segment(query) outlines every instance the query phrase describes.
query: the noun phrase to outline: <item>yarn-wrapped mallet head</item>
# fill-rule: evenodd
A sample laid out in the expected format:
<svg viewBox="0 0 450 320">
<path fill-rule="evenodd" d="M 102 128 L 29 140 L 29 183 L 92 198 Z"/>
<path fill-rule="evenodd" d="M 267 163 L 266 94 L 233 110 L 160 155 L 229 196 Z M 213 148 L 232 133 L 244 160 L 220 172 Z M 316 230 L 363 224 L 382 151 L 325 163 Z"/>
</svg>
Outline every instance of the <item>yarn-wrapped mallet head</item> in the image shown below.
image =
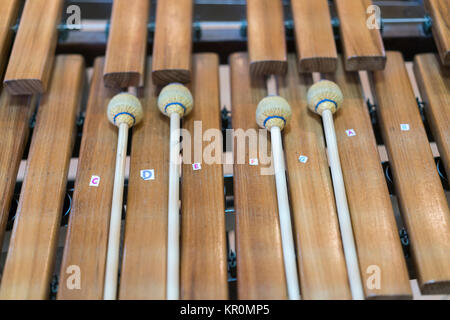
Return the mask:
<svg viewBox="0 0 450 320">
<path fill-rule="evenodd" d="M 173 83 L 164 87 L 161 91 L 158 98 L 158 107 L 162 113 L 169 117 L 174 113 L 179 114 L 180 118 L 188 114 L 192 111 L 194 103 L 193 97 L 191 93 L 188 88 L 181 84 L 177 83 Z"/>
<path fill-rule="evenodd" d="M 120 124 L 125 123 L 129 126 L 127 127 L 130 128 L 138 123 L 142 120 L 143 116 L 143 111 L 142 106 L 138 98 L 131 94 L 125 93 L 120 93 L 113 97 L 110 101 L 108 105 L 107 111 L 107 115 L 110 122 L 117 126 L 120 126 Z"/>
<path fill-rule="evenodd" d="M 342 104 L 344 99 L 343 94 L 341 90 L 337 84 L 331 81 L 327 80 L 323 80 L 316 83 L 308 89 L 307 98 L 308 106 L 310 110 L 321 115 L 325 110 L 329 110 L 334 114 Z"/>
<path fill-rule="evenodd" d="M 291 108 L 288 102 L 283 98 L 279 96 L 268 96 L 260 101 L 257 108 L 256 113 L 256 121 L 258 125 L 262 128 L 270 129 L 275 126 L 280 128 L 280 130 L 283 130 L 289 122 L 291 120 L 292 114 Z"/>
</svg>

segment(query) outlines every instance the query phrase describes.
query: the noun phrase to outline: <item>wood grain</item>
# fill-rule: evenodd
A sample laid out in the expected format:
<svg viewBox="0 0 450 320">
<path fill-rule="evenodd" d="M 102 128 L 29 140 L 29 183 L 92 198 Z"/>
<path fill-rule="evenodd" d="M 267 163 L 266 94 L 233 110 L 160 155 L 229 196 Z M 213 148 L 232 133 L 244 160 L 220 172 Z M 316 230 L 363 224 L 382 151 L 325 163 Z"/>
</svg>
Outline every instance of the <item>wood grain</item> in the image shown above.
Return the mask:
<svg viewBox="0 0 450 320">
<path fill-rule="evenodd" d="M 345 58 L 345 68 L 347 71 L 366 70 L 380 70 L 384 69 L 386 62 L 386 57 L 382 38 L 379 29 L 368 29 L 367 22 L 369 17 L 366 13 L 367 8 L 372 4 L 372 0 L 334 0 L 336 9 L 340 23 L 340 29 L 341 41 Z"/>
<path fill-rule="evenodd" d="M 393 170 L 394 182 L 402 214 L 411 242 L 411 250 L 417 271 L 418 279 L 422 294 L 441 293 L 450 293 L 450 214 L 447 201 L 437 171 L 425 130 L 417 106 L 414 93 L 400 52 L 388 52 L 386 70 L 374 72 L 375 86 L 378 103 L 378 114 L 383 138 L 387 148 L 391 166 Z M 409 124 L 411 130 L 405 131 L 401 130 L 400 124 Z"/>
<path fill-rule="evenodd" d="M 335 72 L 337 64 L 337 53 L 331 21 L 331 17 L 327 0 L 317 0 L 313 1 L 307 0 L 291 0 L 292 13 L 295 26 L 295 37 L 299 64 L 298 68 L 300 72 Z"/>
<path fill-rule="evenodd" d="M 150 5 L 149 0 L 114 0 L 113 5 L 111 19 L 111 24 L 106 54 L 106 58 L 104 74 L 104 81 L 106 86 L 116 88 L 135 87 L 143 85 L 145 69 L 147 41 L 148 27 L 148 22 L 150 11 Z"/>
<path fill-rule="evenodd" d="M 248 164 L 250 158 L 258 158 L 258 150 L 248 150 L 249 139 L 240 139 L 235 138 L 234 188 L 236 217 L 237 276 L 238 299 L 287 299 L 287 293 L 280 236 L 275 180 L 273 175 L 264 175 L 261 170 L 267 169 L 268 164 L 262 165 L 262 159 L 260 159 L 261 166 L 252 166 Z M 249 129 L 258 130 L 255 118 L 256 106 L 266 94 L 264 78 L 251 78 L 249 72 L 249 59 L 247 53 L 236 53 L 230 56 L 233 129 L 237 130 L 242 129 L 241 135 Z M 258 139 L 260 143 L 267 142 L 267 149 L 263 148 L 265 153 L 271 148 L 269 136 L 263 136 Z M 241 148 L 237 156 L 237 148 Z"/>
<path fill-rule="evenodd" d="M 1 284 L 0 295 L 1 299 L 44 299 L 48 297 L 51 277 L 53 270 L 60 221 L 66 189 L 68 169 L 75 136 L 75 125 L 77 113 L 80 107 L 84 76 L 84 62 L 82 57 L 77 55 L 69 55 L 56 57 L 54 70 L 48 93 L 43 96 L 39 108 L 27 163 L 26 175 L 22 189 Z"/>
<path fill-rule="evenodd" d="M 128 186 L 127 207 L 124 243 L 124 251 L 119 294 L 119 299 L 165 299 L 166 295 L 167 225 L 169 164 L 170 120 L 160 112 L 157 107 L 158 89 L 152 82 L 151 68 L 146 74 L 145 87 L 138 92 L 144 111 L 143 121 L 133 129 L 132 137 L 133 141 L 131 152 L 130 177 Z M 141 178 L 140 170 L 154 169 L 155 180 L 146 181 Z M 151 67 L 151 57 L 147 63 Z"/>
<path fill-rule="evenodd" d="M 438 56 L 434 54 L 423 54 L 415 56 L 414 67 L 415 75 L 417 80 L 422 98 L 426 104 L 425 105 L 426 115 L 438 147 L 441 159 L 444 165 L 448 177 L 450 177 L 450 69 L 445 69 L 440 63 Z"/>
<path fill-rule="evenodd" d="M 405 261 L 392 206 L 383 171 L 372 127 L 371 121 L 361 88 L 358 73 L 346 73 L 341 58 L 338 64 L 338 71 L 334 74 L 328 74 L 326 78 L 336 82 L 340 87 L 344 95 L 344 103 L 341 109 L 334 115 L 334 120 L 341 163 L 357 249 L 362 280 L 366 299 L 395 299 L 412 298 L 412 293 Z M 373 265 L 380 269 L 380 280 L 378 289 L 370 278 L 374 275 Z M 355 130 L 356 136 L 348 137 L 346 132 L 349 128 Z M 372 284 L 369 288 L 368 283 Z"/>
<path fill-rule="evenodd" d="M 192 49 L 192 28 L 193 0 L 157 0 L 156 21 L 156 26 L 154 39 L 153 56 L 153 80 L 155 84 L 164 85 L 173 82 L 187 83 L 191 81 Z"/>
<path fill-rule="evenodd" d="M 13 96 L 3 89 L 0 98 L 0 131 L 2 134 L 0 141 L 0 150 L 3 150 L 0 154 L 0 248 L 2 243 L 4 234 L 10 211 L 11 203 L 16 183 L 16 179 L 21 159 L 26 146 L 29 133 L 29 125 L 30 119 L 34 111 L 36 102 L 36 96 Z"/>
<path fill-rule="evenodd" d="M 278 0 L 247 0 L 248 42 L 248 48 L 250 60 L 250 71 L 252 75 L 284 74 L 287 70 L 286 44 L 282 1 Z"/>
<path fill-rule="evenodd" d="M 4 80 L 5 87 L 10 93 L 15 95 L 26 94 L 43 93 L 46 91 L 54 61 L 54 54 L 57 42 L 57 26 L 60 20 L 63 4 L 63 0 L 27 0 L 21 18 L 21 22 L 16 36 Z"/>
<path fill-rule="evenodd" d="M 110 99 L 120 91 L 105 88 L 103 80 L 104 58 L 96 58 L 86 112 L 73 199 L 60 274 L 60 283 L 65 284 L 73 272 L 67 268 L 73 265 L 79 266 L 81 273 L 80 289 L 72 290 L 66 285 L 59 285 L 58 299 L 103 299 L 105 265 L 113 186 L 118 130 L 107 120 L 106 109 Z M 98 187 L 89 187 L 91 176 L 100 176 L 100 183 Z"/>
<path fill-rule="evenodd" d="M 291 212 L 294 222 L 301 291 L 302 299 L 351 299 L 351 294 L 348 282 L 346 266 L 342 246 L 330 174 L 326 152 L 323 131 L 320 116 L 314 114 L 308 110 L 306 98 L 307 89 L 314 83 L 311 75 L 299 75 L 296 66 L 296 58 L 291 54 L 288 58 L 288 73 L 286 77 L 278 79 L 280 96 L 286 98 L 290 104 L 293 112 L 292 120 L 289 125 L 284 131 L 284 146 L 291 205 Z M 300 163 L 298 158 L 302 155 L 308 157 L 307 163 Z"/>
<path fill-rule="evenodd" d="M 192 139 L 190 151 L 191 157 L 189 162 L 183 164 L 181 196 L 181 264 L 180 293 L 182 299 L 218 299 L 222 300 L 228 298 L 227 266 L 227 258 L 225 229 L 225 204 L 222 162 L 222 148 L 221 117 L 219 97 L 219 57 L 215 54 L 199 54 L 194 56 L 193 65 L 193 78 L 192 91 L 195 103 L 193 110 L 184 121 L 183 128 L 190 132 Z M 197 141 L 194 130 L 200 120 L 203 134 L 208 130 L 215 130 L 220 136 L 214 135 L 211 141 Z M 209 155 L 213 159 L 208 159 L 204 156 L 199 161 L 202 166 L 201 170 L 194 171 L 191 164 L 198 161 L 195 155 L 196 151 L 199 155 Z M 201 145 L 202 153 L 198 153 Z M 187 159 L 186 151 L 183 147 Z"/>
<path fill-rule="evenodd" d="M 447 0 L 426 0 L 424 3 L 427 10 L 432 19 L 432 28 L 433 36 L 439 52 L 442 64 L 446 66 L 450 66 L 450 2 Z"/>
<path fill-rule="evenodd" d="M 0 11 L 0 78 L 2 78 L 8 60 L 12 38 L 13 38 L 13 32 L 12 28 L 16 22 L 19 11 L 20 4 L 20 0 L 3 0 L 1 3 L 2 7 Z"/>
</svg>

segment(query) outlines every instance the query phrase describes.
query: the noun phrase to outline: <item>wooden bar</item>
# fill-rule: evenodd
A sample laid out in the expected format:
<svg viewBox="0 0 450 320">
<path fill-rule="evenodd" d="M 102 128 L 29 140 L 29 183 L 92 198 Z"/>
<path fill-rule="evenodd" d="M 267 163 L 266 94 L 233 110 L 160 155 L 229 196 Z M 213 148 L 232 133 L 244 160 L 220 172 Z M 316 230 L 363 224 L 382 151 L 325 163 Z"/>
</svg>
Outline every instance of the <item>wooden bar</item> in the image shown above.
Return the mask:
<svg viewBox="0 0 450 320">
<path fill-rule="evenodd" d="M 10 244 L 2 278 L 0 293 L 0 299 L 46 299 L 49 293 L 51 277 L 53 270 L 58 234 L 66 189 L 69 164 L 76 132 L 75 127 L 77 113 L 80 107 L 84 76 L 84 62 L 82 57 L 77 55 L 65 55 L 56 57 L 54 70 L 48 93 L 41 100 L 27 163 L 26 176 L 23 184 Z"/>
<path fill-rule="evenodd" d="M 357 249 L 358 257 L 366 299 L 412 299 L 412 294 L 408 274 L 390 197 L 380 160 L 371 121 L 361 88 L 358 73 L 345 73 L 343 62 L 339 59 L 337 73 L 325 75 L 327 79 L 334 81 L 339 85 L 344 95 L 344 104 L 334 117 L 334 121 L 341 163 Z M 375 272 L 379 272 L 380 276 L 378 285 L 373 279 Z M 355 136 L 348 136 L 346 131 L 351 129 L 355 132 Z"/>
<path fill-rule="evenodd" d="M 450 66 L 450 27 L 449 23 L 450 17 L 450 2 L 447 0 L 426 0 L 424 3 L 427 10 L 432 19 L 432 30 L 434 39 L 439 52 L 442 64 L 446 66 Z"/>
<path fill-rule="evenodd" d="M 287 69 L 287 63 L 286 44 L 282 1 L 278 0 L 247 0 L 248 42 L 248 46 L 250 61 L 250 71 L 252 75 L 259 75 L 282 74 L 286 73 Z"/>
<path fill-rule="evenodd" d="M 151 69 L 150 67 L 145 80 L 145 88 L 138 90 L 144 111 L 143 121 L 135 127 L 132 134 L 133 143 L 131 151 L 130 177 L 129 179 L 124 244 L 124 250 L 119 293 L 119 299 L 156 299 L 161 300 L 166 298 L 166 272 L 168 189 L 170 152 L 169 153 L 170 130 L 170 120 L 157 109 L 158 88 L 152 83 Z M 141 176 L 141 170 L 154 170 L 154 180 L 144 180 Z M 151 57 L 147 63 L 151 67 Z"/>
<path fill-rule="evenodd" d="M 116 88 L 135 87 L 143 85 L 145 69 L 147 41 L 148 27 L 148 23 L 150 11 L 150 5 L 149 0 L 114 0 L 113 5 L 111 19 L 111 24 L 106 54 L 106 58 L 104 74 L 104 81 L 106 86 Z"/>
<path fill-rule="evenodd" d="M 367 8 L 372 4 L 372 0 L 334 0 L 336 9 L 340 23 L 340 29 L 341 41 L 345 59 L 345 67 L 346 71 L 368 70 L 380 70 L 384 69 L 386 62 L 386 57 L 382 38 L 379 29 L 369 29 L 368 22 L 376 22 L 370 20 L 366 12 Z"/>
<path fill-rule="evenodd" d="M 299 64 L 298 68 L 300 72 L 335 72 L 337 65 L 337 53 L 331 21 L 331 17 L 327 0 L 291 0 L 292 13 L 295 26 L 295 37 Z"/>
<path fill-rule="evenodd" d="M 5 69 L 8 60 L 12 38 L 13 38 L 13 32 L 12 28 L 16 22 L 19 11 L 20 5 L 20 0 L 3 0 L 1 4 L 2 6 L 0 13 L 0 78 L 3 77 L 3 73 Z"/>
<path fill-rule="evenodd" d="M 107 245 L 113 186 L 117 141 L 117 129 L 107 120 L 106 111 L 109 100 L 120 91 L 105 88 L 103 80 L 104 58 L 96 58 L 86 112 L 79 158 L 77 175 L 64 251 L 59 280 L 61 284 L 58 291 L 58 299 L 103 299 L 104 278 Z M 80 279 L 80 288 L 65 285 L 70 277 L 77 271 L 70 266 L 77 266 L 82 273 Z M 91 180 L 95 180 L 94 175 L 100 178 L 98 186 L 90 186 Z"/>
<path fill-rule="evenodd" d="M 386 69 L 374 73 L 375 86 L 378 104 L 378 114 L 382 135 L 387 149 L 394 178 L 394 183 L 399 201 L 401 211 L 411 242 L 411 249 L 417 272 L 419 284 L 422 294 L 443 293 L 450 293 L 450 214 L 447 201 L 436 168 L 432 153 L 417 105 L 414 94 L 401 53 L 397 52 L 388 52 Z"/>
<path fill-rule="evenodd" d="M 414 66 L 415 75 L 417 80 L 422 98 L 425 103 L 425 107 L 426 115 L 438 147 L 440 155 L 448 177 L 450 177 L 450 69 L 447 69 L 442 66 L 437 55 L 433 54 L 420 54 L 415 57 Z"/>
<path fill-rule="evenodd" d="M 0 169 L 0 248 L 2 243 L 10 209 L 16 183 L 17 174 L 24 150 L 26 146 L 29 133 L 29 125 L 30 119 L 34 111 L 36 102 L 36 96 L 13 96 L 3 89 L 0 98 L 0 130 L 2 137 L 0 141 Z"/>
<path fill-rule="evenodd" d="M 228 298 L 227 265 L 227 256 L 225 228 L 225 204 L 222 162 L 222 146 L 221 117 L 219 95 L 219 59 L 217 54 L 195 54 L 193 62 L 193 78 L 192 91 L 195 103 L 193 111 L 184 120 L 183 128 L 191 133 L 190 161 L 183 164 L 181 199 L 181 266 L 180 291 L 181 299 L 193 300 L 216 299 L 222 300 Z M 198 141 L 194 130 L 200 120 L 204 136 L 209 130 L 215 130 L 210 137 L 203 136 L 203 141 Z M 200 160 L 201 170 L 194 171 L 192 164 Z M 196 153 L 204 156 L 197 160 Z M 189 158 L 184 149 L 185 161 Z M 203 151 L 199 153 L 199 146 Z"/>
<path fill-rule="evenodd" d="M 4 80 L 5 87 L 10 93 L 15 95 L 26 94 L 43 93 L 46 91 L 53 65 L 54 57 L 58 34 L 57 27 L 59 23 L 63 6 L 63 0 L 27 0 L 22 14 L 19 28 L 14 43 Z"/>
<path fill-rule="evenodd" d="M 258 129 L 255 118 L 256 107 L 259 102 L 266 94 L 266 85 L 263 78 L 251 78 L 249 72 L 249 59 L 247 53 L 236 53 L 230 56 L 233 127 L 236 135 L 243 136 L 246 131 L 250 134 L 253 130 L 256 138 L 252 139 L 235 138 L 234 145 L 235 150 L 234 175 L 234 187 L 236 218 L 236 232 L 238 295 L 238 299 L 287 299 L 286 281 L 284 271 L 278 215 L 276 189 L 274 175 L 264 174 L 268 164 L 262 165 L 263 159 L 259 159 L 260 166 L 250 166 L 248 160 L 258 158 L 258 150 L 249 150 L 247 146 L 251 140 L 267 143 L 267 150 L 265 147 L 263 152 L 270 153 L 270 137 L 264 136 L 257 139 Z"/>
<path fill-rule="evenodd" d="M 293 218 L 297 248 L 298 265 L 302 299 L 351 299 L 351 295 L 348 280 L 333 192 L 333 188 L 329 171 L 322 126 L 320 117 L 308 111 L 306 98 L 308 88 L 314 83 L 311 75 L 299 75 L 296 66 L 297 62 L 294 55 L 289 55 L 288 60 L 288 73 L 286 77 L 278 79 L 279 94 L 289 102 L 293 111 L 292 119 L 289 125 L 284 131 L 284 146 L 291 204 L 291 214 Z M 308 157 L 307 163 L 303 163 L 298 159 L 302 156 Z"/>
<path fill-rule="evenodd" d="M 153 56 L 153 83 L 163 85 L 173 82 L 177 82 L 186 83 L 191 81 L 192 47 L 192 28 L 193 0 L 157 0 L 156 21 L 156 26 L 154 39 Z"/>
</svg>

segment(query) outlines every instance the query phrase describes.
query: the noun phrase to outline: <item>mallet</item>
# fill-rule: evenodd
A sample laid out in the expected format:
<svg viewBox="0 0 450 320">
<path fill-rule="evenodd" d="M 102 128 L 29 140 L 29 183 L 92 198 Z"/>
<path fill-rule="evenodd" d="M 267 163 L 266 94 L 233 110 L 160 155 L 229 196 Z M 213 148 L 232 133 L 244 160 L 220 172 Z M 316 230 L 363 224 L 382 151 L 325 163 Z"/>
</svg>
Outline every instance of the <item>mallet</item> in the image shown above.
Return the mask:
<svg viewBox="0 0 450 320">
<path fill-rule="evenodd" d="M 284 158 L 282 145 L 281 132 L 289 122 L 292 115 L 290 106 L 284 98 L 277 96 L 268 96 L 259 102 L 256 112 L 256 122 L 261 128 L 265 128 L 270 131 L 271 135 L 272 154 L 275 173 L 280 227 L 284 262 L 288 293 L 289 300 L 296 300 L 300 299 L 300 293 L 298 279 L 295 250 L 290 213 L 286 181 Z"/>
<path fill-rule="evenodd" d="M 179 210 L 179 181 L 180 175 L 178 162 L 180 151 L 180 119 L 191 111 L 193 107 L 193 98 L 188 88 L 178 83 L 172 83 L 163 88 L 158 98 L 158 106 L 161 112 L 170 118 L 170 160 L 169 183 L 168 218 L 167 266 L 166 295 L 167 299 L 172 300 L 179 299 L 179 237 L 180 233 Z"/>
<path fill-rule="evenodd" d="M 344 99 L 343 95 L 338 85 L 331 81 L 323 80 L 314 84 L 308 91 L 307 96 L 308 106 L 310 110 L 318 114 L 322 117 L 326 140 L 336 202 L 339 222 L 344 252 L 351 291 L 353 299 L 362 300 L 364 296 L 354 238 L 347 200 L 345 187 L 343 178 L 338 149 L 333 119 L 333 115 L 342 104 Z"/>
<path fill-rule="evenodd" d="M 143 116 L 143 112 L 141 104 L 138 98 L 131 94 L 125 93 L 120 93 L 112 98 L 107 109 L 107 114 L 109 121 L 119 128 L 114 183 L 110 221 L 106 267 L 105 275 L 104 296 L 104 300 L 116 300 L 117 290 L 120 236 L 123 199 L 123 194 L 125 171 L 125 166 L 128 137 L 128 130 L 142 120 Z"/>
</svg>

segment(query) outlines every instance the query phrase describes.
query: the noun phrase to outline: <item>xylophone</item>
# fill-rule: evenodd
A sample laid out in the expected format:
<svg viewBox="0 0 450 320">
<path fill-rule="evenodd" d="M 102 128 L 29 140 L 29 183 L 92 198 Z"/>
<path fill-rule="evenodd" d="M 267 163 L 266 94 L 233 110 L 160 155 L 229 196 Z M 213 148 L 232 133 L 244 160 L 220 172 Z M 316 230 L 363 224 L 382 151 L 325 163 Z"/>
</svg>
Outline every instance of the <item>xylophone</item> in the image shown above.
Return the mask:
<svg viewBox="0 0 450 320">
<path fill-rule="evenodd" d="M 450 105 L 450 1 L 426 0 L 415 5 L 430 16 L 419 20 L 432 25 L 430 35 L 420 33 L 420 40 L 433 44 L 410 53 L 391 43 L 412 40 L 403 34 L 392 42 L 393 27 L 372 27 L 383 23 L 410 25 L 416 20 L 376 20 L 371 15 L 376 0 L 271 0 L 223 1 L 165 0 L 117 0 L 106 2 L 108 22 L 81 19 L 78 26 L 64 22 L 72 10 L 92 16 L 89 6 L 99 1 L 27 0 L 1 0 L 0 5 L 0 72 L 2 79 L 0 99 L 0 241 L 3 247 L 0 262 L 0 299 L 144 299 L 220 300 L 225 299 L 278 300 L 450 298 L 450 289 Z M 220 16 L 222 10 L 242 13 L 247 21 L 196 21 L 198 11 Z M 236 30 L 240 36 L 213 44 L 201 38 L 210 32 L 224 32 L 231 38 Z M 61 31 L 70 34 L 64 40 Z"/>
</svg>

